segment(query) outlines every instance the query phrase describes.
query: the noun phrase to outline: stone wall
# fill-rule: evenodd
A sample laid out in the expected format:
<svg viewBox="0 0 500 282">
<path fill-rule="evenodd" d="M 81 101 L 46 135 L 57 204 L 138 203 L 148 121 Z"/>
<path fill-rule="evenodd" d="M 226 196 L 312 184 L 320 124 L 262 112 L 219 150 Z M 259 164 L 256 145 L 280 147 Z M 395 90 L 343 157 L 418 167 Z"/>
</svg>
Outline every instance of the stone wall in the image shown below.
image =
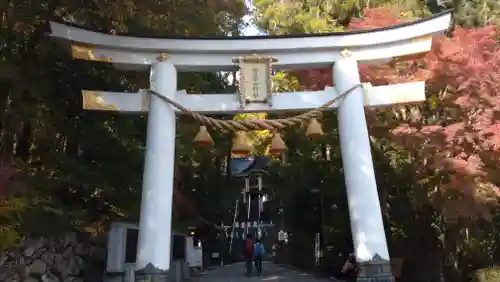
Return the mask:
<svg viewBox="0 0 500 282">
<path fill-rule="evenodd" d="M 92 239 L 87 236 L 75 233 L 70 233 L 63 236 L 47 238 L 48 237 L 30 237 L 26 239 L 21 243 L 19 248 L 4 251 L 0 251 L 0 281 L 5 282 L 35 282 L 39 281 L 46 282 L 97 282 L 102 281 L 103 275 L 105 268 L 105 253 L 104 244 L 102 239 Z"/>
</svg>

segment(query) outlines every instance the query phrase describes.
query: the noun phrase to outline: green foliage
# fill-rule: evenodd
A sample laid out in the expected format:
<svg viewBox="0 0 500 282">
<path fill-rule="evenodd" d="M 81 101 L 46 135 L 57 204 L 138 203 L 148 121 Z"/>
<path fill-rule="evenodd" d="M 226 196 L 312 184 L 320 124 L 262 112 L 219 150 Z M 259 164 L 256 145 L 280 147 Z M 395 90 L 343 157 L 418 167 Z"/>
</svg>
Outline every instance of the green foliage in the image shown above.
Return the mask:
<svg viewBox="0 0 500 282">
<path fill-rule="evenodd" d="M 14 245 L 19 241 L 20 237 L 17 231 L 20 225 L 19 214 L 26 209 L 28 204 L 25 198 L 16 198 L 6 199 L 2 196 L 0 199 L 0 249 L 4 249 L 13 245 Z"/>
<path fill-rule="evenodd" d="M 453 8 L 455 12 L 455 16 L 458 24 L 462 26 L 470 27 L 474 27 L 492 25 L 500 25 L 500 2 L 493 0 L 454 0 L 450 1 L 446 1 L 447 6 Z"/>
<path fill-rule="evenodd" d="M 256 15 L 256 24 L 268 34 L 294 34 L 307 33 L 330 32 L 337 32 L 344 31 L 349 24 L 351 19 L 362 16 L 363 9 L 367 7 L 389 7 L 404 11 L 407 17 L 417 18 L 429 14 L 425 6 L 422 1 L 414 0 L 399 1 L 381 0 L 351 0 L 345 1 L 331 0 L 327 1 L 315 0 L 295 0 L 283 1 L 259 0 L 254 2 L 257 10 Z"/>
<path fill-rule="evenodd" d="M 258 26 L 262 28 L 267 32 L 271 34 L 289 34 L 312 33 L 320 31 L 328 32 L 335 31 L 341 31 L 342 27 L 337 23 L 337 19 L 333 17 L 330 13 L 333 9 L 331 1 L 283 1 L 259 0 L 254 3 L 257 10 L 256 17 L 256 22 Z M 345 1 L 339 6 L 346 10 L 355 7 L 355 1 Z"/>
<path fill-rule="evenodd" d="M 466 276 L 474 269 L 483 267 L 487 264 L 497 263 L 500 258 L 496 232 L 498 226 L 496 221 L 497 211 L 492 211 L 493 220 L 487 217 L 475 221 L 469 216 L 471 211 L 468 207 L 478 205 L 461 197 L 458 191 L 442 189 L 450 180 L 450 175 L 441 166 L 420 170 L 422 164 L 427 162 L 431 154 L 424 154 L 421 145 L 411 152 L 383 137 L 373 119 L 369 120 L 372 134 L 381 138 L 372 138 L 372 149 L 382 210 L 384 214 L 391 251 L 399 256 L 410 256 L 443 250 L 446 273 L 451 281 L 460 281 L 456 273 Z M 378 1 L 326 1 L 304 0 L 276 1 L 261 0 L 256 2 L 256 23 L 266 34 L 289 34 L 342 31 L 356 20 L 358 28 L 370 28 L 395 24 L 389 21 L 390 15 L 373 13 L 370 26 L 362 16 L 365 8 L 387 8 L 404 21 L 410 21 L 431 15 L 429 11 L 438 12 L 440 8 L 435 6 L 438 2 L 455 9 L 455 22 L 461 26 L 475 27 L 498 23 L 498 2 L 488 0 L 468 1 Z M 308 241 L 311 237 L 306 230 L 315 229 L 304 222 L 313 223 L 316 213 L 310 208 L 318 203 L 309 202 L 307 190 L 312 187 L 310 175 L 342 186 L 341 174 L 326 170 L 319 173 L 317 162 L 325 161 L 315 153 L 314 145 L 302 138 L 302 130 L 296 127 L 284 136 L 289 149 L 287 166 L 278 170 L 290 179 L 276 181 L 276 187 L 284 187 L 280 195 L 285 203 L 286 223 L 297 234 L 304 235 L 300 240 Z M 304 77 L 302 73 L 279 72 L 275 77 L 277 91 L 292 91 L 296 89 L 320 89 L 330 83 L 331 77 L 320 71 L 309 71 L 309 76 Z M 422 106 L 431 114 L 423 123 L 444 124 L 440 103 L 440 93 L 434 95 L 430 94 L 429 105 Z M 410 107 L 397 107 L 374 112 L 384 123 L 401 122 L 401 116 L 410 116 Z M 370 77 L 384 79 L 379 84 L 389 83 L 382 66 L 379 71 L 374 71 Z M 339 141 L 328 135 L 322 142 L 333 147 Z M 330 128 L 334 123 L 329 116 L 324 128 Z M 338 205 L 342 198 L 340 194 L 330 202 Z M 409 65 L 401 64 L 396 69 L 407 70 Z M 340 161 L 332 164 L 331 168 L 339 169 Z M 325 186 L 322 193 L 333 190 Z M 429 146 L 439 147 L 435 140 Z M 498 162 L 492 160 L 490 165 L 495 166 Z M 295 196 L 300 200 L 294 203 Z M 340 213 L 347 213 L 345 208 Z M 365 21 L 364 26 L 358 24 Z M 334 175 L 334 179 L 328 177 Z"/>
<path fill-rule="evenodd" d="M 291 73 L 282 71 L 283 72 L 278 72 L 272 77 L 273 85 L 273 92 L 291 92 L 296 91 L 300 89 L 300 83 L 298 79 L 294 76 Z"/>
<path fill-rule="evenodd" d="M 147 74 L 114 70 L 110 65 L 75 61 L 47 36 L 48 19 L 66 22 L 109 33 L 148 36 L 181 35 L 235 35 L 242 25 L 240 18 L 246 12 L 241 1 L 178 1 L 174 4 L 168 1 L 117 1 L 64 2 L 47 0 L 34 5 L 25 1 L 3 1 L 0 5 L 0 35 L 8 44 L 0 45 L 0 163 L 15 166 L 17 173 L 9 185 L 0 184 L 0 249 L 16 244 L 23 235 L 35 233 L 43 234 L 71 228 L 93 233 L 100 233 L 115 218 L 138 219 L 146 123 L 146 116 L 126 116 L 81 111 L 80 89 L 131 91 L 149 86 Z M 400 248 L 407 254 L 443 248 L 446 255 L 442 260 L 466 274 L 472 269 L 485 267 L 476 262 L 491 263 L 500 260 L 500 222 L 496 210 L 489 221 L 447 220 L 432 201 L 454 196 L 438 192 L 446 177 L 440 170 L 416 171 L 416 164 L 424 160 L 387 140 L 372 138 L 373 154 L 381 202 L 392 250 Z M 306 140 L 303 127 L 295 126 L 282 134 L 289 149 L 284 163 L 274 162 L 265 183 L 273 188 L 270 204 L 280 225 L 294 234 L 299 244 L 310 244 L 315 232 L 326 234 L 326 241 L 344 245 L 350 242 L 349 222 L 335 113 L 327 113 L 321 118 L 326 135 L 318 141 Z M 231 136 L 217 130 L 211 132 L 216 144 L 213 148 L 199 148 L 192 145 L 191 140 L 199 128 L 195 122 L 179 116 L 176 163 L 179 174 L 178 192 L 192 199 L 199 214 L 211 222 L 231 222 L 234 203 L 243 184 L 220 175 L 221 162 L 230 154 Z M 292 34 L 343 31 L 367 7 L 388 7 L 399 12 L 402 18 L 414 19 L 429 15 L 428 2 L 413 0 L 398 1 L 386 0 L 290 0 L 284 1 L 256 0 L 255 23 L 268 34 Z M 477 26 L 498 22 L 498 2 L 487 0 L 447 3 L 457 9 L 457 22 L 464 25 Z M 212 73 L 181 73 L 178 87 L 192 93 L 235 92 L 225 75 Z M 295 91 L 304 88 L 296 73 L 278 72 L 273 77 L 275 91 Z M 257 154 L 264 154 L 268 131 L 248 134 Z M 429 110 L 436 111 L 440 106 L 438 98 L 430 100 Z M 244 114 L 234 118 L 253 118 L 257 115 Z M 395 111 L 382 119 L 388 124 Z M 487 270 L 481 270 L 476 277 L 486 277 Z M 433 122 L 439 122 L 440 116 L 435 114 Z M 176 224 L 187 219 L 176 218 Z"/>
<path fill-rule="evenodd" d="M 0 164 L 12 165 L 17 171 L 15 175 L 1 192 L 0 221 L 0 246 L 4 248 L 13 244 L 21 236 L 34 233 L 56 232 L 66 229 L 78 229 L 93 233 L 102 231 L 111 220 L 118 218 L 138 219 L 146 124 L 146 116 L 127 116 L 82 111 L 80 90 L 87 89 L 130 91 L 148 87 L 148 73 L 117 71 L 109 65 L 70 60 L 70 56 L 48 36 L 48 20 L 54 20 L 108 33 L 147 36 L 190 35 L 225 35 L 238 32 L 245 9 L 242 1 L 227 3 L 216 1 L 201 2 L 192 0 L 172 3 L 167 1 L 65 2 L 47 0 L 35 5 L 29 2 L 9 1 L 0 3 L 0 35 L 8 44 L 0 45 L 0 83 L 2 90 L 0 97 Z M 186 89 L 190 92 L 228 92 L 231 87 L 223 75 L 212 73 L 182 73 L 179 78 L 179 89 Z M 197 149 L 190 145 L 195 125 L 184 123 L 177 137 L 178 165 L 196 167 L 201 161 L 195 157 Z M 192 186 L 182 188 L 191 192 Z M 214 134 L 217 142 L 223 139 Z M 205 195 L 201 188 L 197 194 Z M 194 195 L 196 201 L 203 197 Z"/>
<path fill-rule="evenodd" d="M 492 282 L 499 281 L 500 279 L 500 267 L 491 267 L 489 268 L 478 269 L 475 273 L 474 271 L 473 282 Z"/>
</svg>

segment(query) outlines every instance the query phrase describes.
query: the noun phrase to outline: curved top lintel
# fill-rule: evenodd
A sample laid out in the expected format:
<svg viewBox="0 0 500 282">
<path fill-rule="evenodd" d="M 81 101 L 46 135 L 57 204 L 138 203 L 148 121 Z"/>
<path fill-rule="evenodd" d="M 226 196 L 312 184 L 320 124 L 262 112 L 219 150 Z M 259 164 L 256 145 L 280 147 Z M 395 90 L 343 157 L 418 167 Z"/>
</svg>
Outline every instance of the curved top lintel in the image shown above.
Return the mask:
<svg viewBox="0 0 500 282">
<path fill-rule="evenodd" d="M 166 52 L 175 62 L 175 55 L 179 59 L 175 64 L 185 65 L 184 61 L 178 56 L 213 56 L 211 65 L 226 65 L 226 57 L 254 53 L 261 55 L 271 54 L 280 58 L 280 54 L 297 57 L 301 57 L 298 64 L 305 65 L 309 59 L 304 56 L 318 55 L 322 52 L 339 52 L 343 49 L 347 48 L 364 53 L 361 60 L 371 60 L 379 57 L 383 58 L 381 49 L 385 49 L 397 56 L 406 55 L 426 51 L 430 48 L 430 44 L 422 45 L 407 52 L 394 50 L 400 45 L 408 50 L 408 44 L 417 42 L 422 38 L 428 38 L 432 35 L 446 31 L 449 27 L 452 17 L 452 11 L 446 11 L 414 22 L 401 24 L 383 28 L 348 32 L 321 34 L 311 34 L 287 36 L 268 36 L 200 38 L 145 38 L 104 34 L 54 22 L 50 23 L 53 36 L 76 44 L 85 45 L 95 50 L 101 61 L 109 61 L 118 63 L 137 64 L 147 65 L 153 63 L 152 58 L 156 58 L 160 52 Z M 294 63 L 289 60 L 284 65 Z M 221 63 L 223 58 L 225 63 Z"/>
<path fill-rule="evenodd" d="M 274 36 L 253 36 L 231 37 L 183 37 L 149 38 L 111 35 L 87 30 L 54 22 L 50 22 L 53 36 L 85 44 L 124 48 L 131 48 L 141 50 L 183 51 L 206 52 L 251 50 L 256 51 L 265 50 L 332 47 L 351 47 L 392 42 L 410 38 L 423 36 L 443 31 L 448 29 L 452 14 L 452 10 L 448 10 L 417 21 L 380 28 L 365 30 L 359 30 L 344 32 Z M 285 44 L 277 47 L 277 42 Z"/>
</svg>

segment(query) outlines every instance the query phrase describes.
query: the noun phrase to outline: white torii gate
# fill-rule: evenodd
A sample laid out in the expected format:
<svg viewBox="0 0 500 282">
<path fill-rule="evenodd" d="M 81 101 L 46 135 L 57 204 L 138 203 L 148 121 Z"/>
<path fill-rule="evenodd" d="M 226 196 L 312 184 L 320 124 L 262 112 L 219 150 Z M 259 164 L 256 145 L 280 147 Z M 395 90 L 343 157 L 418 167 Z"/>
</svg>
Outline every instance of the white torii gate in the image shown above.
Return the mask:
<svg viewBox="0 0 500 282">
<path fill-rule="evenodd" d="M 151 69 L 150 82 L 151 89 L 195 112 L 203 113 L 268 112 L 308 110 L 319 106 L 360 83 L 358 63 L 382 63 L 416 54 L 428 52 L 431 48 L 432 36 L 448 29 L 451 19 L 451 12 L 447 11 L 412 23 L 365 31 L 295 36 L 262 36 L 218 38 L 172 38 L 164 39 L 117 36 L 98 33 L 52 22 L 51 27 L 53 36 L 70 44 L 73 58 L 111 63 L 122 69 Z M 364 107 L 380 107 L 403 103 L 412 103 L 425 101 L 425 82 L 416 82 L 374 87 L 367 91 L 359 87 L 329 108 L 338 110 L 339 130 L 351 225 L 356 257 L 361 266 L 358 281 L 393 281 L 389 261 L 389 255 L 375 179 Z M 169 281 L 166 274 L 170 267 L 172 200 L 176 127 L 176 109 L 161 98 L 143 91 L 136 93 L 124 93 L 84 90 L 83 95 L 83 109 L 139 113 L 148 111 L 147 139 L 136 268 L 136 281 Z M 177 90 L 177 73 L 192 71 L 222 71 L 235 70 L 234 58 L 247 56 L 251 54 L 275 58 L 274 69 L 287 69 L 333 67 L 334 78 L 333 86 L 320 91 L 283 93 L 272 93 L 269 103 L 250 103 L 241 107 L 239 95 L 222 94 L 196 95 Z"/>
</svg>

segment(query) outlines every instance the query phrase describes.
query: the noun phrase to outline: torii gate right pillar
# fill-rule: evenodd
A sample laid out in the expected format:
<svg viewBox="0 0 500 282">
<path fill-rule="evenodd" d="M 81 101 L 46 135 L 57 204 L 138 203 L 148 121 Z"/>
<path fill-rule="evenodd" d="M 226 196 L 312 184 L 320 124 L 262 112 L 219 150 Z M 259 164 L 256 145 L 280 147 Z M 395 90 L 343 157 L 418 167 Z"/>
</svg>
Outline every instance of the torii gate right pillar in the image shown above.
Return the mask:
<svg viewBox="0 0 500 282">
<path fill-rule="evenodd" d="M 351 228 L 356 259 L 360 267 L 357 282 L 393 282 L 394 278 L 391 271 L 389 255 L 380 205 L 372 160 L 370 143 L 364 109 L 364 90 L 358 87 L 341 101 L 338 110 L 339 133 L 344 174 L 347 192 Z M 338 92 L 342 93 L 354 86 L 360 84 L 360 80 L 357 61 L 346 54 L 345 58 L 336 62 L 333 69 L 334 84 Z"/>
</svg>

